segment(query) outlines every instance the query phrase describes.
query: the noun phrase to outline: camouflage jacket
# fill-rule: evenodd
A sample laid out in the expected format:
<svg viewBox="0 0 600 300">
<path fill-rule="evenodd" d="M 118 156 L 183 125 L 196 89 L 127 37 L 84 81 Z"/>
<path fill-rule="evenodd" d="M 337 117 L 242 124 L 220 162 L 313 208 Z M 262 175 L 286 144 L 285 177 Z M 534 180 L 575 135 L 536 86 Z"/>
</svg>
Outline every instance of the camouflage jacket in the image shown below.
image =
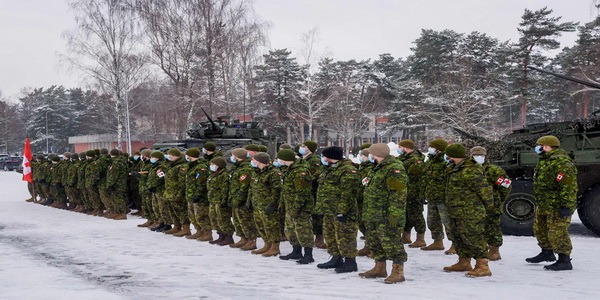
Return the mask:
<svg viewBox="0 0 600 300">
<path fill-rule="evenodd" d="M 146 180 L 146 187 L 148 192 L 157 194 L 162 196 L 165 189 L 165 176 L 167 169 L 167 167 L 164 160 L 160 159 L 155 164 L 151 163 L 149 168 L 148 173 Z"/>
<path fill-rule="evenodd" d="M 223 154 L 222 152 L 217 150 L 218 151 L 216 151 L 209 155 L 210 154 L 203 154 L 204 159 L 208 162 L 214 158 L 223 156 Z"/>
<path fill-rule="evenodd" d="M 106 186 L 103 188 L 112 188 L 116 191 L 121 192 L 125 192 L 127 189 L 128 167 L 125 158 L 121 156 L 113 158 L 111 164 L 107 167 L 107 171 Z"/>
<path fill-rule="evenodd" d="M 138 191 L 140 195 L 145 195 L 149 193 L 147 189 L 147 184 L 146 186 L 148 176 L 151 169 L 153 165 L 149 160 L 145 160 L 141 159 L 140 160 L 137 164 L 134 169 L 134 171 L 140 172 L 140 176 L 138 179 Z"/>
<path fill-rule="evenodd" d="M 369 176 L 370 172 L 372 171 L 375 166 L 375 164 L 367 160 L 368 161 L 362 162 L 359 166 L 358 172 L 359 174 L 359 180 L 357 194 L 357 203 L 358 207 L 362 209 L 363 204 L 364 192 L 365 185 L 362 184 L 362 180 Z"/>
<path fill-rule="evenodd" d="M 86 178 L 85 175 L 86 169 L 88 166 L 90 162 L 90 160 L 86 159 L 87 160 L 80 161 L 80 163 L 77 169 L 77 176 L 78 178 L 76 187 L 81 190 L 85 189 L 86 187 L 85 182 Z"/>
<path fill-rule="evenodd" d="M 315 179 L 318 177 L 319 172 L 321 168 L 321 160 L 319 156 L 314 153 L 312 153 L 307 156 L 303 158 L 302 159 L 302 160 L 306 165 L 308 167 L 311 174 Z"/>
<path fill-rule="evenodd" d="M 78 182 L 78 171 L 82 162 L 78 160 L 74 160 L 76 161 L 69 161 L 64 170 L 63 177 L 63 182 L 65 182 L 65 185 L 71 187 L 76 187 Z"/>
<path fill-rule="evenodd" d="M 315 210 L 315 214 L 329 215 L 345 214 L 350 220 L 356 220 L 358 216 L 357 197 L 357 192 L 360 181 L 359 174 L 351 160 L 345 158 L 334 165 L 324 167 L 318 181 L 319 182 Z"/>
<path fill-rule="evenodd" d="M 102 168 L 101 163 L 99 162 L 97 157 L 93 157 L 89 162 L 85 171 L 85 184 L 86 188 L 98 188 L 99 184 L 100 177 L 100 173 Z"/>
<path fill-rule="evenodd" d="M 578 190 L 577 181 L 577 170 L 573 162 L 568 153 L 561 149 L 556 149 L 540 155 L 540 159 L 534 170 L 534 193 L 539 209 L 554 210 L 562 207 L 566 207 L 575 210 L 577 203 L 577 194 Z"/>
<path fill-rule="evenodd" d="M 388 216 L 392 215 L 400 219 L 400 224 L 404 226 L 406 219 L 406 201 L 408 177 L 402 163 L 390 155 L 376 165 L 368 176 L 361 181 L 364 186 L 365 184 L 363 210 L 363 218 L 364 222 L 375 222 L 380 223 L 388 220 Z"/>
<path fill-rule="evenodd" d="M 170 201 L 181 202 L 185 201 L 186 183 L 186 178 L 188 167 L 186 160 L 182 157 L 180 157 L 173 161 L 168 162 L 165 177 L 165 189 L 163 194 L 166 199 Z"/>
<path fill-rule="evenodd" d="M 493 189 L 486 179 L 483 166 L 479 165 L 473 158 L 469 157 L 456 166 L 451 167 L 448 176 L 445 195 L 446 195 L 445 203 L 447 208 L 449 217 L 457 219 L 475 219 L 484 218 L 488 210 L 492 209 L 493 205 Z"/>
<path fill-rule="evenodd" d="M 281 204 L 285 206 L 285 211 L 291 211 L 300 212 L 301 210 L 310 213 L 312 213 L 314 206 L 314 197 L 312 191 L 311 182 L 313 181 L 313 177 L 309 170 L 308 166 L 298 159 L 293 163 L 284 171 L 282 180 Z"/>
<path fill-rule="evenodd" d="M 398 158 L 403 164 L 407 172 L 409 181 L 407 199 L 419 199 L 421 192 L 421 182 L 423 178 L 424 166 L 425 168 L 424 160 L 424 156 L 419 150 L 415 150 L 409 153 L 406 153 L 398 157 Z"/>
<path fill-rule="evenodd" d="M 228 205 L 229 189 L 230 176 L 228 169 L 222 168 L 224 169 L 218 169 L 217 171 L 210 174 L 207 180 L 208 199 L 211 204 L 224 205 Z"/>
<path fill-rule="evenodd" d="M 50 161 L 46 160 L 47 161 L 42 162 L 39 169 L 40 169 L 40 180 L 41 180 L 46 184 L 50 184 L 51 180 L 51 173 L 50 168 L 52 167 L 52 163 Z"/>
<path fill-rule="evenodd" d="M 98 179 L 99 177 L 98 183 L 98 187 L 100 187 L 104 188 L 106 185 L 106 179 L 108 166 L 112 164 L 112 160 L 109 155 L 100 155 L 97 161 L 99 165 L 99 170 Z"/>
<path fill-rule="evenodd" d="M 490 212 L 492 212 L 497 215 L 501 214 L 501 205 L 506 199 L 510 193 L 512 188 L 512 182 L 508 176 L 505 170 L 498 166 L 485 162 L 483 165 L 484 169 L 484 173 L 489 184 L 492 186 L 493 190 L 494 203 L 493 208 Z"/>
<path fill-rule="evenodd" d="M 137 171 L 138 166 L 139 168 L 139 163 L 142 161 L 141 156 L 137 161 L 132 157 L 128 159 L 127 160 L 128 174 L 127 178 L 128 182 L 128 189 L 131 191 L 135 191 L 139 190 L 139 178 L 134 176 L 129 176 L 129 174 L 133 171 Z"/>
<path fill-rule="evenodd" d="M 60 184 L 64 185 L 63 180 L 62 182 L 63 177 L 63 173 L 66 165 L 66 161 L 60 161 L 57 163 L 52 163 L 52 164 L 49 169 L 50 169 L 50 184 L 55 185 Z"/>
<path fill-rule="evenodd" d="M 189 162 L 187 171 L 185 185 L 186 183 L 186 200 L 190 202 L 196 197 L 200 198 L 199 204 L 206 206 L 209 204 L 208 198 L 207 181 L 209 175 L 209 165 L 207 161 L 203 159 L 198 159 L 192 162 Z"/>
<path fill-rule="evenodd" d="M 252 177 L 254 173 L 254 169 L 250 164 L 250 159 L 245 159 L 234 164 L 230 171 L 229 196 L 228 206 L 236 208 L 241 207 L 245 205 L 248 198 L 249 190 Z"/>
<path fill-rule="evenodd" d="M 446 199 L 445 194 L 447 179 L 447 173 L 448 163 L 444 159 L 444 153 L 440 153 L 432 157 L 425 163 L 421 188 L 422 199 L 423 199 L 429 202 L 442 202 Z"/>
<path fill-rule="evenodd" d="M 279 207 L 279 200 L 282 187 L 282 172 L 272 165 L 268 165 L 261 170 L 257 168 L 252 178 L 250 189 L 250 194 L 253 207 L 259 210 L 264 211 L 268 204 L 273 204 L 275 208 Z"/>
</svg>

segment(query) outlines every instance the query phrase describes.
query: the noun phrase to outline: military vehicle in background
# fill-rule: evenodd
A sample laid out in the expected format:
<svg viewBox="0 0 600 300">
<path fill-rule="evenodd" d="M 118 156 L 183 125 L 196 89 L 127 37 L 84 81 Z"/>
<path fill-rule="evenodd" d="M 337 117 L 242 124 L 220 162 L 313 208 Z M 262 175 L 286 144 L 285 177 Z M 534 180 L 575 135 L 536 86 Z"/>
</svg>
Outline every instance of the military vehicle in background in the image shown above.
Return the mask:
<svg viewBox="0 0 600 300">
<path fill-rule="evenodd" d="M 263 145 L 267 147 L 270 155 L 274 155 L 277 148 L 277 140 L 275 136 L 267 136 L 264 130 L 260 128 L 260 123 L 252 121 L 248 122 L 244 122 L 234 121 L 230 123 L 228 116 L 221 116 L 214 120 L 202 109 L 208 120 L 208 121 L 194 123 L 187 132 L 190 139 L 165 141 L 153 144 L 153 149 L 163 151 L 173 148 L 179 148 L 183 150 L 195 147 L 201 149 L 205 142 L 211 142 L 216 144 L 218 150 L 226 154 L 231 150 L 235 148 L 244 147 L 249 144 Z"/>
<path fill-rule="evenodd" d="M 574 159 L 578 172 L 578 202 L 577 213 L 583 224 L 595 234 L 600 235 L 600 119 L 600 110 L 592 113 L 591 117 L 571 121 L 548 123 L 532 124 L 520 129 L 515 130 L 498 141 L 493 141 L 458 130 L 463 137 L 471 140 L 476 145 L 482 145 L 488 149 L 488 156 L 493 163 L 498 165 L 505 169 L 512 180 L 512 191 L 503 205 L 502 210 L 501 225 L 504 233 L 514 235 L 533 235 L 533 223 L 536 206 L 536 200 L 533 191 L 533 170 L 539 159 L 534 150 L 537 139 L 546 135 L 553 135 L 559 138 L 562 148 Z M 596 88 L 600 90 L 600 85 L 531 67 L 531 69 Z"/>
</svg>

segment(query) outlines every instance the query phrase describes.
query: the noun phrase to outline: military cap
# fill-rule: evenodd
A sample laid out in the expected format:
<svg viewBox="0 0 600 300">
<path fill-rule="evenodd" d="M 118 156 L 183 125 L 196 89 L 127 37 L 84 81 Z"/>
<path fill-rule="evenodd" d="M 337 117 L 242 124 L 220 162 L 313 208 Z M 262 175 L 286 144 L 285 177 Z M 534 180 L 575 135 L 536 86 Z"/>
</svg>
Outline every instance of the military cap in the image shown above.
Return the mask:
<svg viewBox="0 0 600 300">
<path fill-rule="evenodd" d="M 195 158 L 199 158 L 200 156 L 200 150 L 197 148 L 191 148 L 187 150 L 186 153 L 187 156 Z"/>
<path fill-rule="evenodd" d="M 445 140 L 439 139 L 433 139 L 429 144 L 429 146 L 441 152 L 445 151 L 445 150 L 448 145 L 448 144 Z"/>
<path fill-rule="evenodd" d="M 264 153 L 268 152 L 268 148 L 267 147 L 263 145 L 259 145 L 259 152 L 264 152 Z"/>
<path fill-rule="evenodd" d="M 264 164 L 269 164 L 271 159 L 270 158 L 269 154 L 268 154 L 265 152 L 258 152 L 253 158 L 257 161 Z"/>
<path fill-rule="evenodd" d="M 208 142 L 203 144 L 203 148 L 207 150 L 208 151 L 214 151 L 216 150 L 216 146 L 215 144 L 211 142 Z"/>
<path fill-rule="evenodd" d="M 282 144 L 281 144 L 279 148 L 280 150 L 285 149 L 292 150 L 292 149 L 291 145 L 290 145 L 286 143 Z"/>
<path fill-rule="evenodd" d="M 375 156 L 382 157 L 382 158 L 387 157 L 390 153 L 390 149 L 388 145 L 384 143 L 378 143 L 373 145 L 368 149 L 370 154 Z"/>
<path fill-rule="evenodd" d="M 324 149 L 321 154 L 325 157 L 335 160 L 342 160 L 343 158 L 343 150 L 341 147 L 337 146 L 331 146 Z"/>
<path fill-rule="evenodd" d="M 134 157 L 136 155 L 140 156 L 138 155 L 141 155 L 140 151 L 143 151 L 141 150 L 139 151 L 137 151 L 133 153 Z"/>
<path fill-rule="evenodd" d="M 359 148 L 360 150 L 364 150 L 369 148 L 373 145 L 370 143 L 363 143 Z"/>
<path fill-rule="evenodd" d="M 55 154 L 50 154 L 52 155 L 49 155 L 50 160 L 53 161 L 57 162 L 60 161 L 60 157 L 59 156 Z"/>
<path fill-rule="evenodd" d="M 487 156 L 487 152 L 486 148 L 479 146 L 474 146 L 470 151 L 470 155 L 473 156 L 479 156 L 484 155 L 482 156 Z"/>
<path fill-rule="evenodd" d="M 226 168 L 227 163 L 223 157 L 219 156 L 220 157 L 216 157 L 212 159 L 211 159 L 210 163 L 217 165 L 220 169 Z"/>
<path fill-rule="evenodd" d="M 172 148 L 168 150 L 167 154 L 174 156 L 178 156 L 178 157 L 182 156 L 182 155 L 181 151 L 177 148 Z"/>
<path fill-rule="evenodd" d="M 150 157 L 152 157 L 160 159 L 164 159 L 164 157 L 165 157 L 163 153 L 159 151 L 155 151 L 151 153 Z"/>
<path fill-rule="evenodd" d="M 560 146 L 560 142 L 558 138 L 554 136 L 548 135 L 550 136 L 542 136 L 542 137 L 538 139 L 536 143 L 543 146 L 549 146 L 558 147 Z"/>
<path fill-rule="evenodd" d="M 152 150 L 148 149 L 145 149 L 141 151 L 141 154 L 146 157 L 150 157 L 152 153 Z"/>
<path fill-rule="evenodd" d="M 130 158 L 128 157 L 130 156 L 128 152 L 126 152 L 120 151 L 120 155 L 126 158 Z"/>
<path fill-rule="evenodd" d="M 110 155 L 113 156 L 118 156 L 120 155 L 120 151 L 117 149 L 114 149 L 110 150 Z"/>
<path fill-rule="evenodd" d="M 457 144 L 453 144 L 446 147 L 445 152 L 446 156 L 454 158 L 466 158 L 467 156 L 465 147 L 461 144 L 455 143 Z"/>
<path fill-rule="evenodd" d="M 303 145 L 307 147 L 311 152 L 315 152 L 317 150 L 318 146 L 316 142 L 312 141 L 307 141 L 303 142 Z"/>
<path fill-rule="evenodd" d="M 65 157 L 67 159 L 71 158 L 71 154 L 72 156 L 71 152 L 65 152 L 63 153 L 63 157 Z"/>
<path fill-rule="evenodd" d="M 360 154 L 366 157 L 368 157 L 369 153 L 370 153 L 369 150 L 370 149 L 364 149 L 360 151 Z"/>
<path fill-rule="evenodd" d="M 258 145 L 252 144 L 250 144 L 245 147 L 245 150 L 252 151 L 256 151 L 256 152 L 260 151 L 260 149 Z"/>
<path fill-rule="evenodd" d="M 95 157 L 97 154 L 95 150 L 89 150 L 87 151 L 86 152 L 86 156 L 89 157 Z"/>
<path fill-rule="evenodd" d="M 246 149 L 242 148 L 236 148 L 232 150 L 231 154 L 237 158 L 242 159 L 243 159 L 247 158 L 247 154 L 248 152 Z"/>
<path fill-rule="evenodd" d="M 398 145 L 404 147 L 411 149 L 415 149 L 415 145 L 413 141 L 409 139 L 406 139 L 399 142 Z"/>
<path fill-rule="evenodd" d="M 37 154 L 36 157 L 37 160 L 44 160 L 44 155 L 42 154 Z"/>
<path fill-rule="evenodd" d="M 282 149 L 284 150 L 280 150 L 277 155 L 277 158 L 284 161 L 295 161 L 296 159 L 294 151 L 287 149 Z"/>
<path fill-rule="evenodd" d="M 109 150 L 106 148 L 102 148 L 99 150 L 101 155 L 107 155 L 109 154 Z"/>
<path fill-rule="evenodd" d="M 100 149 L 94 149 L 93 151 L 95 152 L 95 156 L 99 156 L 101 154 Z"/>
<path fill-rule="evenodd" d="M 80 152 L 79 155 L 80 160 L 84 160 L 86 157 L 86 152 Z"/>
</svg>

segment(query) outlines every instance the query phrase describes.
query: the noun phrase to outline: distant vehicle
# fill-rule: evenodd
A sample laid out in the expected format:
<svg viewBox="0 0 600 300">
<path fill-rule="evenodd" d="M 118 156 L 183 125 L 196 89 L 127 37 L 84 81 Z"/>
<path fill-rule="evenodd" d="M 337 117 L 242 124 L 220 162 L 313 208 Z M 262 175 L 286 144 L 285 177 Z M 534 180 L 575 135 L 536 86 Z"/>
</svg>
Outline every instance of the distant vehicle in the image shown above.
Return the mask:
<svg viewBox="0 0 600 300">
<path fill-rule="evenodd" d="M 22 167 L 23 157 L 17 156 L 1 156 L 0 159 L 0 169 L 1 169 L 5 171 L 11 171 L 15 170 L 22 169 Z"/>
</svg>

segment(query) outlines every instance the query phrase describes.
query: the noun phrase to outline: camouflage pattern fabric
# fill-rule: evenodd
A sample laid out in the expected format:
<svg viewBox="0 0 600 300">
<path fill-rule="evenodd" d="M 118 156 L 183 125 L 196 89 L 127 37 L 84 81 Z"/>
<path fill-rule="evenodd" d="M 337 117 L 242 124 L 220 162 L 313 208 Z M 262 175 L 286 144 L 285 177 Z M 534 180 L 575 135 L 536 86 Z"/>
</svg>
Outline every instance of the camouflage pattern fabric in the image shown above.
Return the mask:
<svg viewBox="0 0 600 300">
<path fill-rule="evenodd" d="M 128 201 L 127 196 L 127 181 L 129 169 L 125 157 L 119 156 L 112 159 L 111 165 L 108 166 L 107 171 L 106 186 L 108 197 L 110 200 L 112 211 L 117 214 L 125 214 L 127 211 L 127 205 Z"/>
<path fill-rule="evenodd" d="M 357 196 L 358 216 L 359 230 L 366 236 L 366 227 L 362 219 L 363 211 L 364 186 L 361 181 L 370 175 L 369 174 L 372 170 L 374 168 L 375 164 L 368 161 L 362 162 L 359 166 L 359 178 L 360 180 L 358 184 Z"/>
<path fill-rule="evenodd" d="M 146 180 L 146 187 L 147 191 L 151 194 L 153 212 L 156 214 L 156 219 L 166 224 L 172 224 L 170 213 L 165 206 L 166 201 L 163 197 L 163 193 L 165 188 L 165 179 L 167 167 L 162 159 L 153 164 L 150 163 Z"/>
<path fill-rule="evenodd" d="M 430 230 L 432 239 L 436 240 L 440 240 L 444 239 L 444 229 L 447 236 L 450 241 L 454 240 L 451 228 L 450 218 L 447 211 L 446 205 L 442 202 L 433 202 L 428 204 L 427 219 L 427 226 Z"/>
<path fill-rule="evenodd" d="M 112 206 L 112 199 L 109 197 L 111 196 L 106 190 L 107 172 L 108 166 L 112 163 L 109 155 L 100 155 L 97 160 L 99 165 L 98 184 L 98 191 L 100 196 L 100 200 L 102 201 L 104 207 L 109 210 L 114 212 L 114 208 Z"/>
<path fill-rule="evenodd" d="M 286 211 L 285 228 L 285 234 L 287 238 L 291 245 L 295 246 L 299 246 L 312 248 L 314 241 L 314 237 L 312 229 L 312 214 L 307 211 L 301 211 L 297 214 L 290 213 L 290 211 Z"/>
<path fill-rule="evenodd" d="M 153 198 L 152 193 L 149 192 L 147 186 L 147 179 L 149 175 L 150 170 L 153 165 L 149 160 L 145 160 L 141 159 L 134 170 L 141 173 L 138 182 L 138 190 L 140 195 L 142 199 L 142 204 L 141 208 L 144 213 L 145 217 L 150 220 L 155 220 L 158 218 L 157 213 L 152 204 L 152 200 Z M 143 172 L 149 172 L 147 173 L 142 173 Z"/>
<path fill-rule="evenodd" d="M 252 213 L 246 206 L 248 199 L 252 177 L 254 173 L 254 169 L 250 164 L 250 160 L 249 158 L 236 162 L 232 167 L 230 171 L 229 198 L 229 206 L 233 208 L 232 212 L 235 229 L 238 236 L 251 239 L 256 238 L 258 234 L 256 228 Z"/>
<path fill-rule="evenodd" d="M 279 206 L 282 181 L 282 172 L 278 169 L 271 165 L 267 165 L 262 169 L 256 169 L 251 181 L 250 190 L 250 199 L 254 212 L 253 214 L 256 228 L 266 242 L 274 243 L 279 242 L 282 236 L 281 218 L 279 210 Z M 267 208 L 273 211 L 269 212 Z"/>
<path fill-rule="evenodd" d="M 499 247 L 502 246 L 503 242 L 502 232 L 500 224 L 501 223 L 500 218 L 502 213 L 501 208 L 502 204 L 509 195 L 512 188 L 511 180 L 503 169 L 487 162 L 483 164 L 483 165 L 486 178 L 488 182 L 493 188 L 493 192 L 494 202 L 492 208 L 487 213 L 485 231 L 486 232 L 488 245 Z"/>
<path fill-rule="evenodd" d="M 312 191 L 315 202 L 316 198 L 318 186 L 318 178 L 322 169 L 321 161 L 319 156 L 314 153 L 312 153 L 302 159 L 302 162 L 307 166 L 310 173 L 313 177 L 312 186 Z M 323 235 L 323 216 L 315 212 L 312 217 L 312 226 L 313 234 L 318 235 Z"/>
<path fill-rule="evenodd" d="M 410 232 L 414 228 L 417 233 L 425 233 L 426 229 L 425 219 L 423 215 L 423 202 L 421 198 L 421 182 L 423 178 L 424 166 L 425 168 L 424 159 L 424 155 L 419 150 L 415 150 L 409 153 L 406 153 L 398 157 L 398 158 L 403 164 L 407 172 L 409 179 L 407 197 L 407 220 L 406 225 L 404 228 L 405 232 Z"/>
<path fill-rule="evenodd" d="M 335 215 L 323 215 L 323 222 L 324 236 L 327 246 L 327 253 L 333 256 L 340 256 L 352 258 L 357 257 L 357 239 L 356 239 L 358 228 L 358 222 L 350 220 L 343 222 L 338 221 Z"/>
<path fill-rule="evenodd" d="M 572 245 L 568 230 L 571 221 L 571 217 L 564 218 L 560 218 L 558 211 L 553 211 L 541 210 L 536 212 L 536 215 L 534 221 L 534 234 L 541 249 L 545 249 L 552 250 L 556 253 L 570 255 L 572 251 Z"/>
<path fill-rule="evenodd" d="M 212 229 L 212 227 L 209 216 L 209 206 L 204 204 L 198 203 L 194 203 L 188 202 L 188 209 L 190 221 L 198 231 L 208 231 Z"/>
<path fill-rule="evenodd" d="M 180 157 L 175 160 L 171 161 L 167 164 L 168 167 L 165 176 L 165 190 L 163 194 L 164 198 L 167 200 L 171 215 L 175 226 L 178 226 L 190 224 L 188 213 L 188 209 L 185 195 L 186 191 L 186 179 L 188 167 L 187 163 L 183 157 Z"/>
<path fill-rule="evenodd" d="M 403 226 L 392 226 L 384 222 L 370 222 L 368 221 L 365 223 L 367 228 L 366 245 L 371 251 L 373 259 L 379 261 L 391 260 L 395 264 L 402 264 L 407 261 L 408 256 L 404 248 L 401 237 L 403 230 Z"/>
<path fill-rule="evenodd" d="M 228 207 L 229 187 L 229 171 L 225 169 L 220 169 L 211 174 L 207 180 L 208 197 L 211 204 L 209 213 L 213 227 L 216 226 L 218 231 L 225 234 L 233 234 L 234 230 L 233 224 L 231 223 L 232 211 L 230 207 Z"/>
<path fill-rule="evenodd" d="M 207 185 L 207 181 L 209 174 L 208 162 L 203 159 L 198 159 L 188 164 L 188 171 L 186 175 L 186 199 L 188 203 L 188 213 L 190 221 L 195 227 L 196 229 L 204 231 L 209 230 L 211 228 L 209 216 L 209 206 Z M 195 204 L 191 202 L 195 200 Z"/>
<path fill-rule="evenodd" d="M 447 170 L 448 166 L 443 157 L 444 153 L 440 153 L 434 156 L 429 156 L 425 163 L 421 186 L 421 199 L 427 201 L 428 208 L 427 215 L 427 227 L 431 230 L 431 235 L 434 240 L 440 240 L 444 238 L 444 228 L 449 240 L 453 240 L 450 224 L 450 219 L 447 214 L 446 204 L 444 204 L 447 179 Z"/>
<path fill-rule="evenodd" d="M 315 200 L 312 190 L 312 185 L 313 177 L 309 170 L 308 166 L 298 159 L 288 167 L 283 173 L 281 200 L 285 207 L 285 235 L 292 245 L 300 245 L 304 247 L 312 247 L 314 242 L 314 237 L 312 229 L 312 214 Z"/>
<path fill-rule="evenodd" d="M 67 198 L 62 180 L 65 165 L 67 164 L 63 161 L 59 161 L 58 163 L 53 163 L 50 169 L 50 186 L 51 194 L 53 195 L 53 199 L 61 203 L 67 203 Z"/>
<path fill-rule="evenodd" d="M 86 209 L 90 209 L 93 207 L 93 203 L 90 202 L 85 184 L 85 175 L 86 169 L 90 162 L 91 161 L 87 159 L 82 161 L 81 161 L 77 170 L 77 177 L 78 177 L 76 186 L 81 199 L 82 204 Z"/>
</svg>

